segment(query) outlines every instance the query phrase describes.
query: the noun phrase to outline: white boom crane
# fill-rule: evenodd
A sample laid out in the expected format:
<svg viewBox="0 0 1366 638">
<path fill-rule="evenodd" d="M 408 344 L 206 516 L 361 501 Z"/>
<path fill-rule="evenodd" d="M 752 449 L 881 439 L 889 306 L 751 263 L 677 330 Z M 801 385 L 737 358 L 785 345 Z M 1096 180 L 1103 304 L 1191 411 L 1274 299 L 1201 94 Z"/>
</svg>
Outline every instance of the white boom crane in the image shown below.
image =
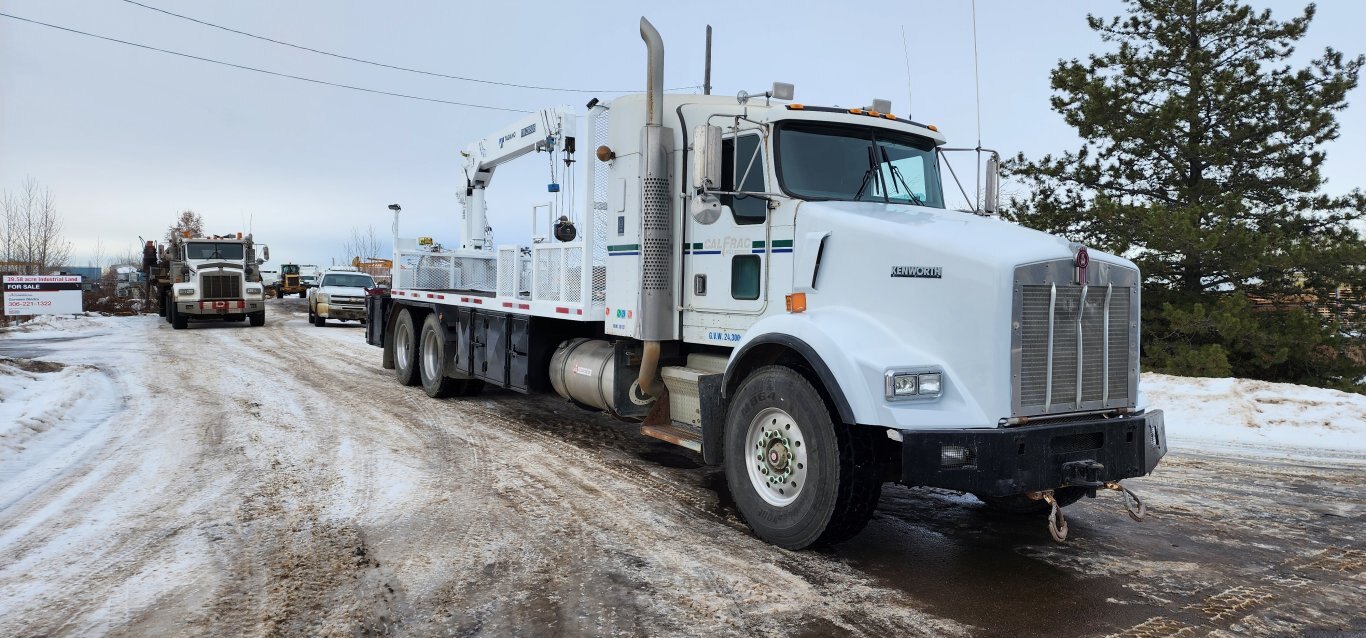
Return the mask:
<svg viewBox="0 0 1366 638">
<path fill-rule="evenodd" d="M 465 210 L 461 248 L 469 250 L 491 250 L 486 240 L 487 222 L 485 192 L 497 167 L 532 152 L 561 150 L 569 159 L 575 151 L 575 115 L 570 107 L 562 106 L 538 111 L 471 144 L 461 153 L 465 160 L 464 170 L 466 185 L 457 195 Z M 547 188 L 556 193 L 561 185 L 552 182 Z"/>
</svg>

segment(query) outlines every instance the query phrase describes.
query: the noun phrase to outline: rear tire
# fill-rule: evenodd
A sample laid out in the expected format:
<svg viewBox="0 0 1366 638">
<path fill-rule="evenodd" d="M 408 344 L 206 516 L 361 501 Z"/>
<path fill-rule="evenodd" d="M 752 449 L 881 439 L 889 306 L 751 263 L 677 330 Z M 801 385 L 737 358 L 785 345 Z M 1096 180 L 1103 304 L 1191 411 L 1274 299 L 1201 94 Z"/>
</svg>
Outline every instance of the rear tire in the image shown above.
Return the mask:
<svg viewBox="0 0 1366 638">
<path fill-rule="evenodd" d="M 301 291 L 297 294 L 299 298 L 305 298 L 306 296 L 306 291 Z"/>
<path fill-rule="evenodd" d="M 446 331 L 435 314 L 430 312 L 424 320 L 421 332 L 418 360 L 421 383 L 426 393 L 433 398 L 446 398 L 456 394 L 456 380 L 445 377 L 446 347 Z"/>
<path fill-rule="evenodd" d="M 405 308 L 400 311 L 395 323 L 394 332 L 394 368 L 397 381 L 402 385 L 409 386 L 418 385 L 421 381 L 418 371 L 418 341 L 412 314 L 409 309 Z"/>
<path fill-rule="evenodd" d="M 1025 494 L 1019 494 L 1003 497 L 994 497 L 974 494 L 974 496 L 994 510 L 1013 515 L 1027 515 L 1042 514 L 1047 512 L 1052 508 L 1046 501 L 1029 499 Z M 1064 507 L 1074 504 L 1086 495 L 1086 487 L 1063 487 L 1054 490 L 1054 497 L 1060 507 Z"/>
<path fill-rule="evenodd" d="M 168 312 L 167 305 L 167 295 L 160 295 L 158 303 L 158 316 L 162 317 L 166 317 Z"/>
<path fill-rule="evenodd" d="M 857 426 L 850 427 L 836 421 L 816 388 L 798 372 L 785 366 L 767 366 L 752 373 L 741 385 L 727 414 L 724 462 L 727 481 L 740 513 L 759 538 L 792 551 L 846 540 L 861 531 L 871 517 L 881 491 L 882 473 L 875 459 L 875 439 Z"/>
</svg>

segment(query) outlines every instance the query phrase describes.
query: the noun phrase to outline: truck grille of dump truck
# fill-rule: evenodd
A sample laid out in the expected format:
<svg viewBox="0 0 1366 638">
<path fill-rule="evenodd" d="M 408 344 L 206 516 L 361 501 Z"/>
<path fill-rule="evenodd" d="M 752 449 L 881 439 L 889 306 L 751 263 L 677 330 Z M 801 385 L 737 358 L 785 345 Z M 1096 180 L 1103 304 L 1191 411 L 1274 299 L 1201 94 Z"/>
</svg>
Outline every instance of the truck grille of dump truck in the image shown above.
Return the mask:
<svg viewBox="0 0 1366 638">
<path fill-rule="evenodd" d="M 206 274 L 201 276 L 202 298 L 206 300 L 225 299 L 241 299 L 241 278 L 235 274 Z"/>
<path fill-rule="evenodd" d="M 1070 259 L 1023 265 L 1015 270 L 1012 333 L 1012 417 L 1029 417 L 1130 407 L 1135 405 L 1138 374 L 1138 273 L 1131 269 L 1095 261 L 1079 272 Z"/>
</svg>

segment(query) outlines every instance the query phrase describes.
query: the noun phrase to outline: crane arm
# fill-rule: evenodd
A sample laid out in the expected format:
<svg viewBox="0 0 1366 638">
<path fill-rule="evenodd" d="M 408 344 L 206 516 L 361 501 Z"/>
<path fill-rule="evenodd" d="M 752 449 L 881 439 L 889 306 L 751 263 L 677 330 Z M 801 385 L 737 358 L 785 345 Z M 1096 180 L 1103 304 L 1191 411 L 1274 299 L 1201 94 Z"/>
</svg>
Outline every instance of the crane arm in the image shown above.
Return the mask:
<svg viewBox="0 0 1366 638">
<path fill-rule="evenodd" d="M 484 239 L 487 226 L 484 193 L 497 167 L 532 152 L 561 150 L 569 156 L 574 153 L 575 115 L 570 107 L 562 106 L 537 111 L 518 121 L 501 128 L 496 132 L 467 146 L 463 151 L 465 185 L 456 193 L 465 211 L 464 235 L 462 239 L 462 249 L 487 249 Z"/>
<path fill-rule="evenodd" d="M 535 151 L 563 150 L 572 152 L 572 140 L 575 134 L 575 117 L 571 107 L 563 106 L 537 111 L 516 122 L 500 128 L 497 132 L 470 144 L 462 152 L 467 191 L 480 185 L 487 187 L 494 171 L 497 167 Z"/>
</svg>

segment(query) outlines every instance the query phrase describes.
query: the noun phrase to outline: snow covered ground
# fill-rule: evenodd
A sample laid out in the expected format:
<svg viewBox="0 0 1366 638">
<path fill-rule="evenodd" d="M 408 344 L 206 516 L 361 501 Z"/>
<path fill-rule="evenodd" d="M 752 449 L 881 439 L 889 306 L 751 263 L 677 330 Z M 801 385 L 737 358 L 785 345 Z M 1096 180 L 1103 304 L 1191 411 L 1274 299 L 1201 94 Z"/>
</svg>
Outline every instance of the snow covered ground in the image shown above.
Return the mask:
<svg viewBox="0 0 1366 638">
<path fill-rule="evenodd" d="M 1170 445 L 1182 448 L 1297 458 L 1326 458 L 1350 461 L 1366 456 L 1366 395 L 1297 385 L 1228 378 L 1193 378 L 1144 373 L 1141 387 L 1153 407 L 1163 409 Z"/>
<path fill-rule="evenodd" d="M 649 635 L 1051 635 L 1061 626 L 1074 635 L 1275 635 L 1342 626 L 1366 605 L 1366 502 L 1366 398 L 1334 391 L 1253 381 L 1143 376 L 1149 403 L 1164 410 L 1172 452 L 1152 476 L 1126 482 L 1146 498 L 1152 513 L 1143 525 L 1128 521 L 1112 492 L 1067 508 L 1074 539 L 1064 546 L 1048 540 L 1041 521 L 1001 517 L 959 494 L 888 486 L 867 532 L 833 551 L 792 553 L 756 541 L 733 514 L 719 473 L 617 421 L 571 408 L 553 398 L 488 393 L 476 399 L 436 401 L 394 382 L 354 324 L 315 328 L 306 322 L 300 300 L 272 301 L 266 327 L 206 323 L 178 332 L 156 317 L 48 317 L 0 334 L 0 635 L 644 634 Z"/>
</svg>

